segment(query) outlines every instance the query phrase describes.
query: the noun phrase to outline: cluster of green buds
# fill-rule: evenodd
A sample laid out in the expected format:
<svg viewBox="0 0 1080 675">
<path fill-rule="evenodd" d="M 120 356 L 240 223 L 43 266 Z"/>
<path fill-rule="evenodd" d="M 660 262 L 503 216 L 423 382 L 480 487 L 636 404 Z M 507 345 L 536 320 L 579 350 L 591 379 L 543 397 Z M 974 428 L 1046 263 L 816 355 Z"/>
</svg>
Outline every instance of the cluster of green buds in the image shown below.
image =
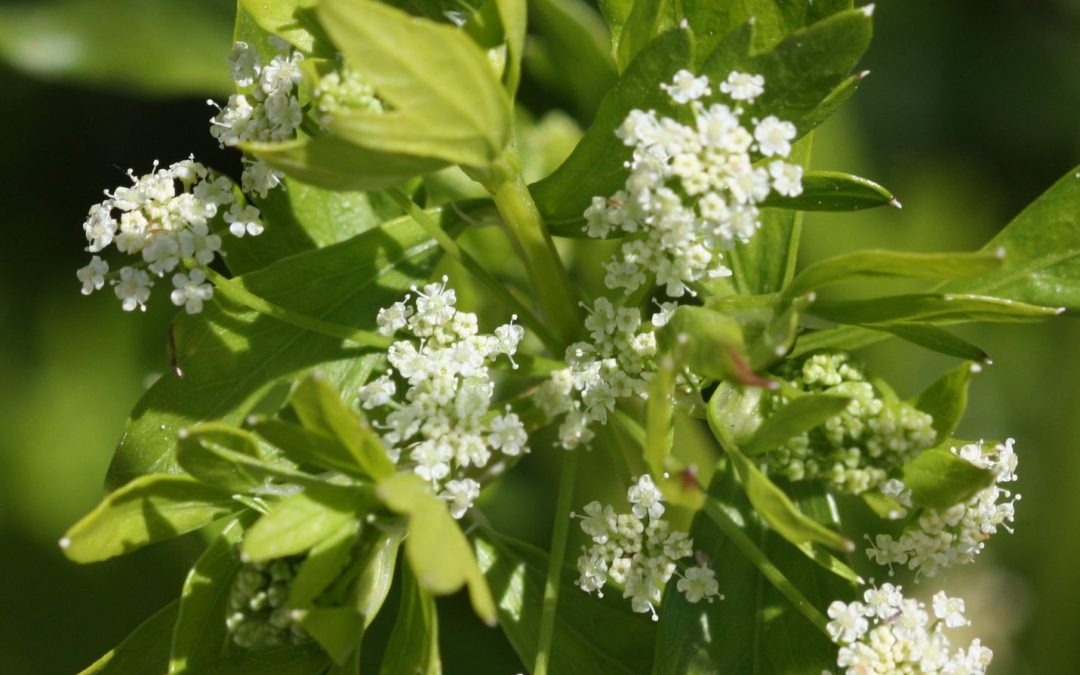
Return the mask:
<svg viewBox="0 0 1080 675">
<path fill-rule="evenodd" d="M 793 437 L 788 442 L 765 455 L 765 462 L 772 469 L 792 481 L 822 479 L 839 491 L 857 495 L 873 489 L 920 452 L 934 444 L 936 436 L 931 416 L 900 400 L 882 383 L 873 381 L 849 353 L 836 351 L 817 353 L 788 367 L 782 375 L 790 386 L 803 392 L 842 396 L 851 399 L 846 408 L 815 429 Z M 766 417 L 790 403 L 782 388 L 763 402 Z"/>
<path fill-rule="evenodd" d="M 279 558 L 269 562 L 244 564 L 237 573 L 230 591 L 226 628 L 233 642 L 240 647 L 250 650 L 270 649 L 299 643 L 309 639 L 300 625 L 294 621 L 287 606 L 289 591 L 302 557 Z"/>
</svg>

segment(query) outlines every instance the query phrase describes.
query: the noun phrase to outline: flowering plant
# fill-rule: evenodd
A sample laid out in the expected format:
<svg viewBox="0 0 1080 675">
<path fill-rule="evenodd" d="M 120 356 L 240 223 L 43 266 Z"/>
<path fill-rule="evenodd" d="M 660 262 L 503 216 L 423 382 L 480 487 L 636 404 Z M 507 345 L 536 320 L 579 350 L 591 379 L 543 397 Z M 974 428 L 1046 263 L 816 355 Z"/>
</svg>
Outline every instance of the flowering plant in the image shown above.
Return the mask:
<svg viewBox="0 0 1080 675">
<path fill-rule="evenodd" d="M 701 4 L 600 2 L 612 48 L 592 55 L 611 69 L 590 123 L 566 157 L 545 158 L 546 128 L 513 113 L 529 28 L 522 0 L 495 0 L 467 10 L 416 0 L 404 9 L 371 0 L 240 0 L 231 63 L 236 92 L 211 115 L 210 132 L 244 154 L 238 183 L 190 158 L 136 177 L 91 208 L 84 225 L 90 262 L 76 273 L 86 295 L 110 287 L 126 311 L 145 309 L 157 281 L 170 276 L 170 302 L 182 308 L 171 328 L 172 366 L 134 410 L 108 474 L 109 495 L 60 541 L 70 559 L 89 563 L 204 527 L 211 534 L 177 601 L 149 619 L 88 672 L 238 672 L 355 673 L 374 660 L 383 673 L 441 672 L 435 597 L 466 589 L 477 616 L 503 633 L 530 673 L 701 672 L 876 672 L 984 673 L 993 653 L 979 641 L 952 644 L 950 630 L 965 624 L 963 600 L 939 592 L 927 603 L 862 575 L 914 571 L 914 585 L 975 559 L 990 537 L 1013 521 L 1017 459 L 1013 441 L 956 439 L 971 376 L 990 358 L 947 327 L 964 322 L 1033 322 L 1080 308 L 1075 258 L 1047 252 L 1075 248 L 1077 227 L 1060 213 L 1080 201 L 1080 173 L 1063 178 L 981 250 L 964 254 L 860 251 L 798 267 L 801 213 L 900 206 L 888 190 L 862 177 L 809 169 L 812 130 L 852 96 L 867 73 L 854 70 L 870 39 L 873 8 L 839 0 L 787 3 L 757 0 L 723 13 Z M 561 468 L 549 551 L 518 542 L 487 522 L 483 501 L 527 455 L 558 453 Z M 857 350 L 892 337 L 962 361 L 908 401 L 862 363 Z M 925 281 L 921 292 L 854 300 L 819 298 L 821 288 L 878 277 Z M 574 488 L 581 453 L 604 454 L 609 494 L 626 495 L 623 507 L 577 498 Z M 364 642 L 393 588 L 400 603 L 387 645 Z M 687 429 L 709 432 L 708 455 L 692 458 L 675 440 Z M 839 520 L 839 500 L 874 514 L 856 527 Z M 574 576 L 567 551 L 573 522 L 583 539 Z"/>
</svg>

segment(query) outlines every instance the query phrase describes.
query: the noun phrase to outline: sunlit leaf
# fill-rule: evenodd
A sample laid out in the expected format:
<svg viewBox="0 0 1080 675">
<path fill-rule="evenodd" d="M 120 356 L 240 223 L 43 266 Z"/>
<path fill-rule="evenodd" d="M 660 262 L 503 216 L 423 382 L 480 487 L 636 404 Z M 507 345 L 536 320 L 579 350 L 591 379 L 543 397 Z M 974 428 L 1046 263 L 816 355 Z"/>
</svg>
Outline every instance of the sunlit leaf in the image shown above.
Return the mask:
<svg viewBox="0 0 1080 675">
<path fill-rule="evenodd" d="M 944 509 L 969 499 L 981 490 L 994 483 L 994 473 L 987 469 L 980 468 L 951 452 L 945 446 L 926 450 L 903 466 L 902 479 L 905 486 L 911 490 L 913 503 L 919 506 L 924 506 L 936 509 Z"/>
<path fill-rule="evenodd" d="M 802 192 L 796 197 L 786 197 L 774 192 L 762 203 L 763 206 L 812 211 L 853 211 L 899 203 L 890 191 L 874 182 L 864 178 L 838 172 L 816 171 L 807 171 L 802 178 Z"/>
<path fill-rule="evenodd" d="M 309 486 L 303 491 L 287 497 L 275 505 L 255 523 L 245 535 L 242 550 L 246 560 L 257 562 L 306 552 L 322 542 L 335 537 L 353 521 L 357 519 L 359 513 L 371 504 L 370 492 L 351 488 L 326 485 L 321 487 Z"/>
<path fill-rule="evenodd" d="M 741 448 L 746 454 L 751 456 L 781 447 L 793 437 L 809 431 L 842 412 L 848 405 L 851 400 L 845 397 L 826 394 L 808 394 L 794 399 L 771 414 L 756 431 L 753 436 L 741 444 Z"/>
<path fill-rule="evenodd" d="M 947 372 L 911 401 L 915 408 L 930 415 L 939 442 L 950 436 L 959 424 L 966 409 L 968 397 L 968 388 L 973 370 L 973 364 L 965 363 Z"/>
</svg>

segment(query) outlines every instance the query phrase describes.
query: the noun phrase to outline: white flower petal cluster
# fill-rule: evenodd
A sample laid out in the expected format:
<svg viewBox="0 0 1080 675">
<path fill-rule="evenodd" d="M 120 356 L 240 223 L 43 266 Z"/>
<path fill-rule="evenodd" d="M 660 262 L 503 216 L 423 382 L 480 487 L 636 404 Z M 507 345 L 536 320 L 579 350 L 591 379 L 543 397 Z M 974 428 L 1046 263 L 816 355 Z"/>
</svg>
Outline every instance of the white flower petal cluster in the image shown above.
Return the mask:
<svg viewBox="0 0 1080 675">
<path fill-rule="evenodd" d="M 791 480 L 824 479 L 841 492 L 858 494 L 879 486 L 898 468 L 935 442 L 936 434 L 930 416 L 903 402 L 885 400 L 868 380 L 861 367 L 846 352 L 824 352 L 812 355 L 785 376 L 793 386 L 807 392 L 842 395 L 851 399 L 846 409 L 816 429 L 793 438 L 783 446 L 769 452 L 764 459 L 770 468 Z M 767 414 L 787 404 L 790 400 L 779 394 L 768 398 Z"/>
<path fill-rule="evenodd" d="M 624 598 L 630 599 L 633 611 L 641 613 L 651 612 L 653 620 L 658 620 L 656 609 L 660 604 L 665 587 L 677 569 L 676 561 L 693 556 L 693 540 L 684 532 L 671 530 L 669 524 L 660 518 L 664 512 L 661 493 L 649 475 L 643 475 L 628 491 L 628 500 L 633 507 L 630 513 L 616 514 L 613 508 L 594 501 L 584 507 L 580 528 L 594 541 L 591 547 L 582 547 L 582 553 L 577 562 L 579 577 L 576 584 L 587 593 L 595 592 L 602 597 L 604 586 L 610 583 L 622 587 Z M 704 599 L 711 601 L 720 594 L 713 570 L 703 565 L 688 568 L 676 585 L 692 604 Z"/>
<path fill-rule="evenodd" d="M 594 434 L 589 427 L 593 422 L 606 423 L 608 414 L 613 411 L 617 399 L 632 396 L 645 397 L 647 382 L 653 367 L 652 360 L 656 353 L 656 338 L 651 326 L 644 326 L 639 309 L 618 307 L 605 298 L 598 298 L 589 311 L 584 327 L 590 332 L 591 342 L 576 342 L 567 348 L 565 358 L 568 367 L 554 372 L 538 391 L 535 400 L 549 418 L 565 414 L 559 433 L 561 444 L 569 450 L 592 440 Z"/>
<path fill-rule="evenodd" d="M 964 649 L 953 650 L 948 630 L 969 624 L 964 615 L 963 599 L 948 597 L 942 591 L 933 596 L 930 609 L 923 603 L 903 596 L 901 587 L 885 583 L 881 587 L 865 590 L 863 602 L 833 602 L 828 609 L 829 621 L 827 630 L 832 640 L 840 646 L 837 663 L 847 675 L 862 675 L 870 673 L 974 675 L 985 673 L 994 654 L 976 638 Z"/>
<path fill-rule="evenodd" d="M 113 245 L 120 253 L 138 257 L 135 262 L 110 275 L 108 263 L 98 255 L 92 256 L 90 263 L 76 272 L 84 294 L 90 294 L 110 283 L 125 311 L 145 310 L 155 279 L 174 272 L 172 302 L 195 314 L 214 293 L 199 266 L 209 265 L 221 252 L 222 238 L 210 230 L 211 221 L 221 215 L 234 234 L 259 234 L 263 229 L 259 212 L 254 207 L 241 204 L 228 177 L 213 175 L 192 157 L 162 169 L 155 161 L 152 173 L 137 177 L 129 170 L 132 186 L 120 186 L 103 201 L 92 206 L 83 227 L 88 243 L 87 252 L 98 254 Z M 192 268 L 188 275 L 177 269 L 182 267 Z"/>
<path fill-rule="evenodd" d="M 488 364 L 503 354 L 511 359 L 524 335 L 524 328 L 513 323 L 500 326 L 491 334 L 479 334 L 476 314 L 456 310 L 456 291 L 446 288 L 447 277 L 440 282 L 428 284 L 392 305 L 379 311 L 377 319 L 380 334 L 402 337 L 388 348 L 388 360 L 394 369 L 360 388 L 361 407 L 385 414 L 377 423 L 388 452 L 397 465 L 409 468 L 432 485 L 440 496 L 448 502 L 454 517 L 461 518 L 479 494 L 480 483 L 466 473 L 487 466 L 496 453 L 512 457 L 528 452 L 528 436 L 522 421 L 508 406 L 501 412 L 490 411 L 494 387 Z M 405 383 L 403 395 L 398 396 L 399 381 Z"/>
<path fill-rule="evenodd" d="M 233 642 L 244 649 L 259 650 L 281 647 L 306 641 L 309 637 L 300 625 L 292 618 L 287 602 L 292 582 L 302 559 L 295 557 L 275 560 L 271 562 L 246 564 L 237 572 L 229 596 L 226 629 Z"/>
<path fill-rule="evenodd" d="M 347 112 L 360 111 L 378 113 L 384 111 L 381 101 L 376 95 L 373 87 L 354 69 L 341 65 L 339 69 L 324 75 L 320 80 L 314 92 L 315 104 L 320 114 L 320 122 L 324 128 L 331 124 L 335 115 Z"/>
<path fill-rule="evenodd" d="M 751 102 L 765 90 L 762 76 L 733 72 L 719 90 L 729 98 L 726 102 L 705 103 L 712 92 L 708 78 L 683 70 L 676 74 L 671 84 L 661 85 L 675 104 L 689 107 L 695 122 L 690 126 L 652 111 L 632 110 L 616 134 L 634 150 L 625 187 L 614 195 L 594 197 L 585 214 L 587 235 L 601 238 L 615 232 L 627 235 L 618 255 L 605 265 L 607 287 L 633 291 L 645 283 L 651 273 L 670 297 L 681 297 L 689 291 L 689 284 L 732 274 L 723 263 L 723 250 L 750 239 L 761 225 L 758 205 L 773 192 L 792 197 L 802 193 L 802 167 L 782 160 L 789 155 L 796 132 L 795 126 L 772 115 L 744 126 L 742 101 Z M 763 166 L 754 165 L 759 159 L 775 158 Z"/>
<path fill-rule="evenodd" d="M 293 139 L 303 119 L 302 109 L 297 93 L 297 85 L 304 79 L 300 67 L 304 55 L 291 49 L 287 42 L 271 37 L 270 44 L 280 52 L 264 64 L 255 48 L 242 41 L 235 42 L 229 59 L 232 66 L 232 77 L 240 92 L 232 95 L 224 107 L 220 107 L 212 101 L 208 102 L 218 108 L 218 113 L 211 118 L 211 133 L 223 147 L 248 142 L 273 142 Z M 268 191 L 279 185 L 283 175 L 260 160 L 245 159 L 241 183 L 244 191 L 265 197 Z"/>
<path fill-rule="evenodd" d="M 944 510 L 924 509 L 897 539 L 887 534 L 878 534 L 866 554 L 878 564 L 887 566 L 904 565 L 922 575 L 932 578 L 945 568 L 972 562 L 985 546 L 985 541 L 1001 527 L 1009 528 L 1015 514 L 1015 502 L 1021 498 L 1003 485 L 1016 480 L 1017 455 L 1013 449 L 1014 440 L 1010 439 L 987 451 L 982 442 L 952 448 L 952 452 L 976 466 L 993 471 L 995 483 L 980 491 L 968 500 Z M 891 489 L 892 495 L 904 507 L 911 508 L 910 492 L 900 486 L 901 490 Z"/>
</svg>

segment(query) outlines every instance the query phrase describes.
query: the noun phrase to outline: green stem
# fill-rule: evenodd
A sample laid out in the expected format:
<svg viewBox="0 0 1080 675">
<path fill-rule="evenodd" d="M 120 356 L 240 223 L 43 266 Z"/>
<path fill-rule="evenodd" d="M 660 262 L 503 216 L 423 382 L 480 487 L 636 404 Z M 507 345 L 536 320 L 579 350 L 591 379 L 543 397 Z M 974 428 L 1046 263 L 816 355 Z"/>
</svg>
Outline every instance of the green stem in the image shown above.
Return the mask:
<svg viewBox="0 0 1080 675">
<path fill-rule="evenodd" d="M 561 577 L 567 544 L 571 505 L 573 495 L 577 460 L 580 449 L 565 452 L 559 484 L 550 556 L 545 586 L 538 645 L 533 675 L 547 675 L 549 663 Z"/>
<path fill-rule="evenodd" d="M 270 317 L 291 325 L 318 333 L 350 341 L 358 345 L 386 349 L 392 344 L 393 338 L 373 332 L 344 326 L 294 312 L 274 304 L 252 293 L 243 287 L 242 283 L 227 278 L 208 267 L 203 267 L 203 271 L 214 286 L 224 297 Z"/>
<path fill-rule="evenodd" d="M 422 227 L 439 245 L 442 249 L 494 294 L 495 298 L 518 314 L 523 324 L 537 335 L 549 350 L 557 354 L 562 354 L 561 345 L 532 310 L 525 305 L 494 277 L 452 237 L 405 193 L 397 188 L 391 188 L 385 192 L 406 211 L 410 217 Z"/>
<path fill-rule="evenodd" d="M 767 557 L 764 553 L 745 533 L 714 499 L 706 499 L 704 508 L 705 512 L 721 530 L 751 562 L 767 580 L 785 596 L 805 618 L 827 635 L 827 619 L 786 577 Z"/>
<path fill-rule="evenodd" d="M 581 330 L 582 322 L 578 303 L 579 297 L 571 285 L 570 279 L 525 182 L 520 172 L 514 172 L 513 176 L 497 185 L 493 191 L 493 197 L 514 246 L 522 257 L 542 314 L 565 345 L 573 342 Z"/>
</svg>

